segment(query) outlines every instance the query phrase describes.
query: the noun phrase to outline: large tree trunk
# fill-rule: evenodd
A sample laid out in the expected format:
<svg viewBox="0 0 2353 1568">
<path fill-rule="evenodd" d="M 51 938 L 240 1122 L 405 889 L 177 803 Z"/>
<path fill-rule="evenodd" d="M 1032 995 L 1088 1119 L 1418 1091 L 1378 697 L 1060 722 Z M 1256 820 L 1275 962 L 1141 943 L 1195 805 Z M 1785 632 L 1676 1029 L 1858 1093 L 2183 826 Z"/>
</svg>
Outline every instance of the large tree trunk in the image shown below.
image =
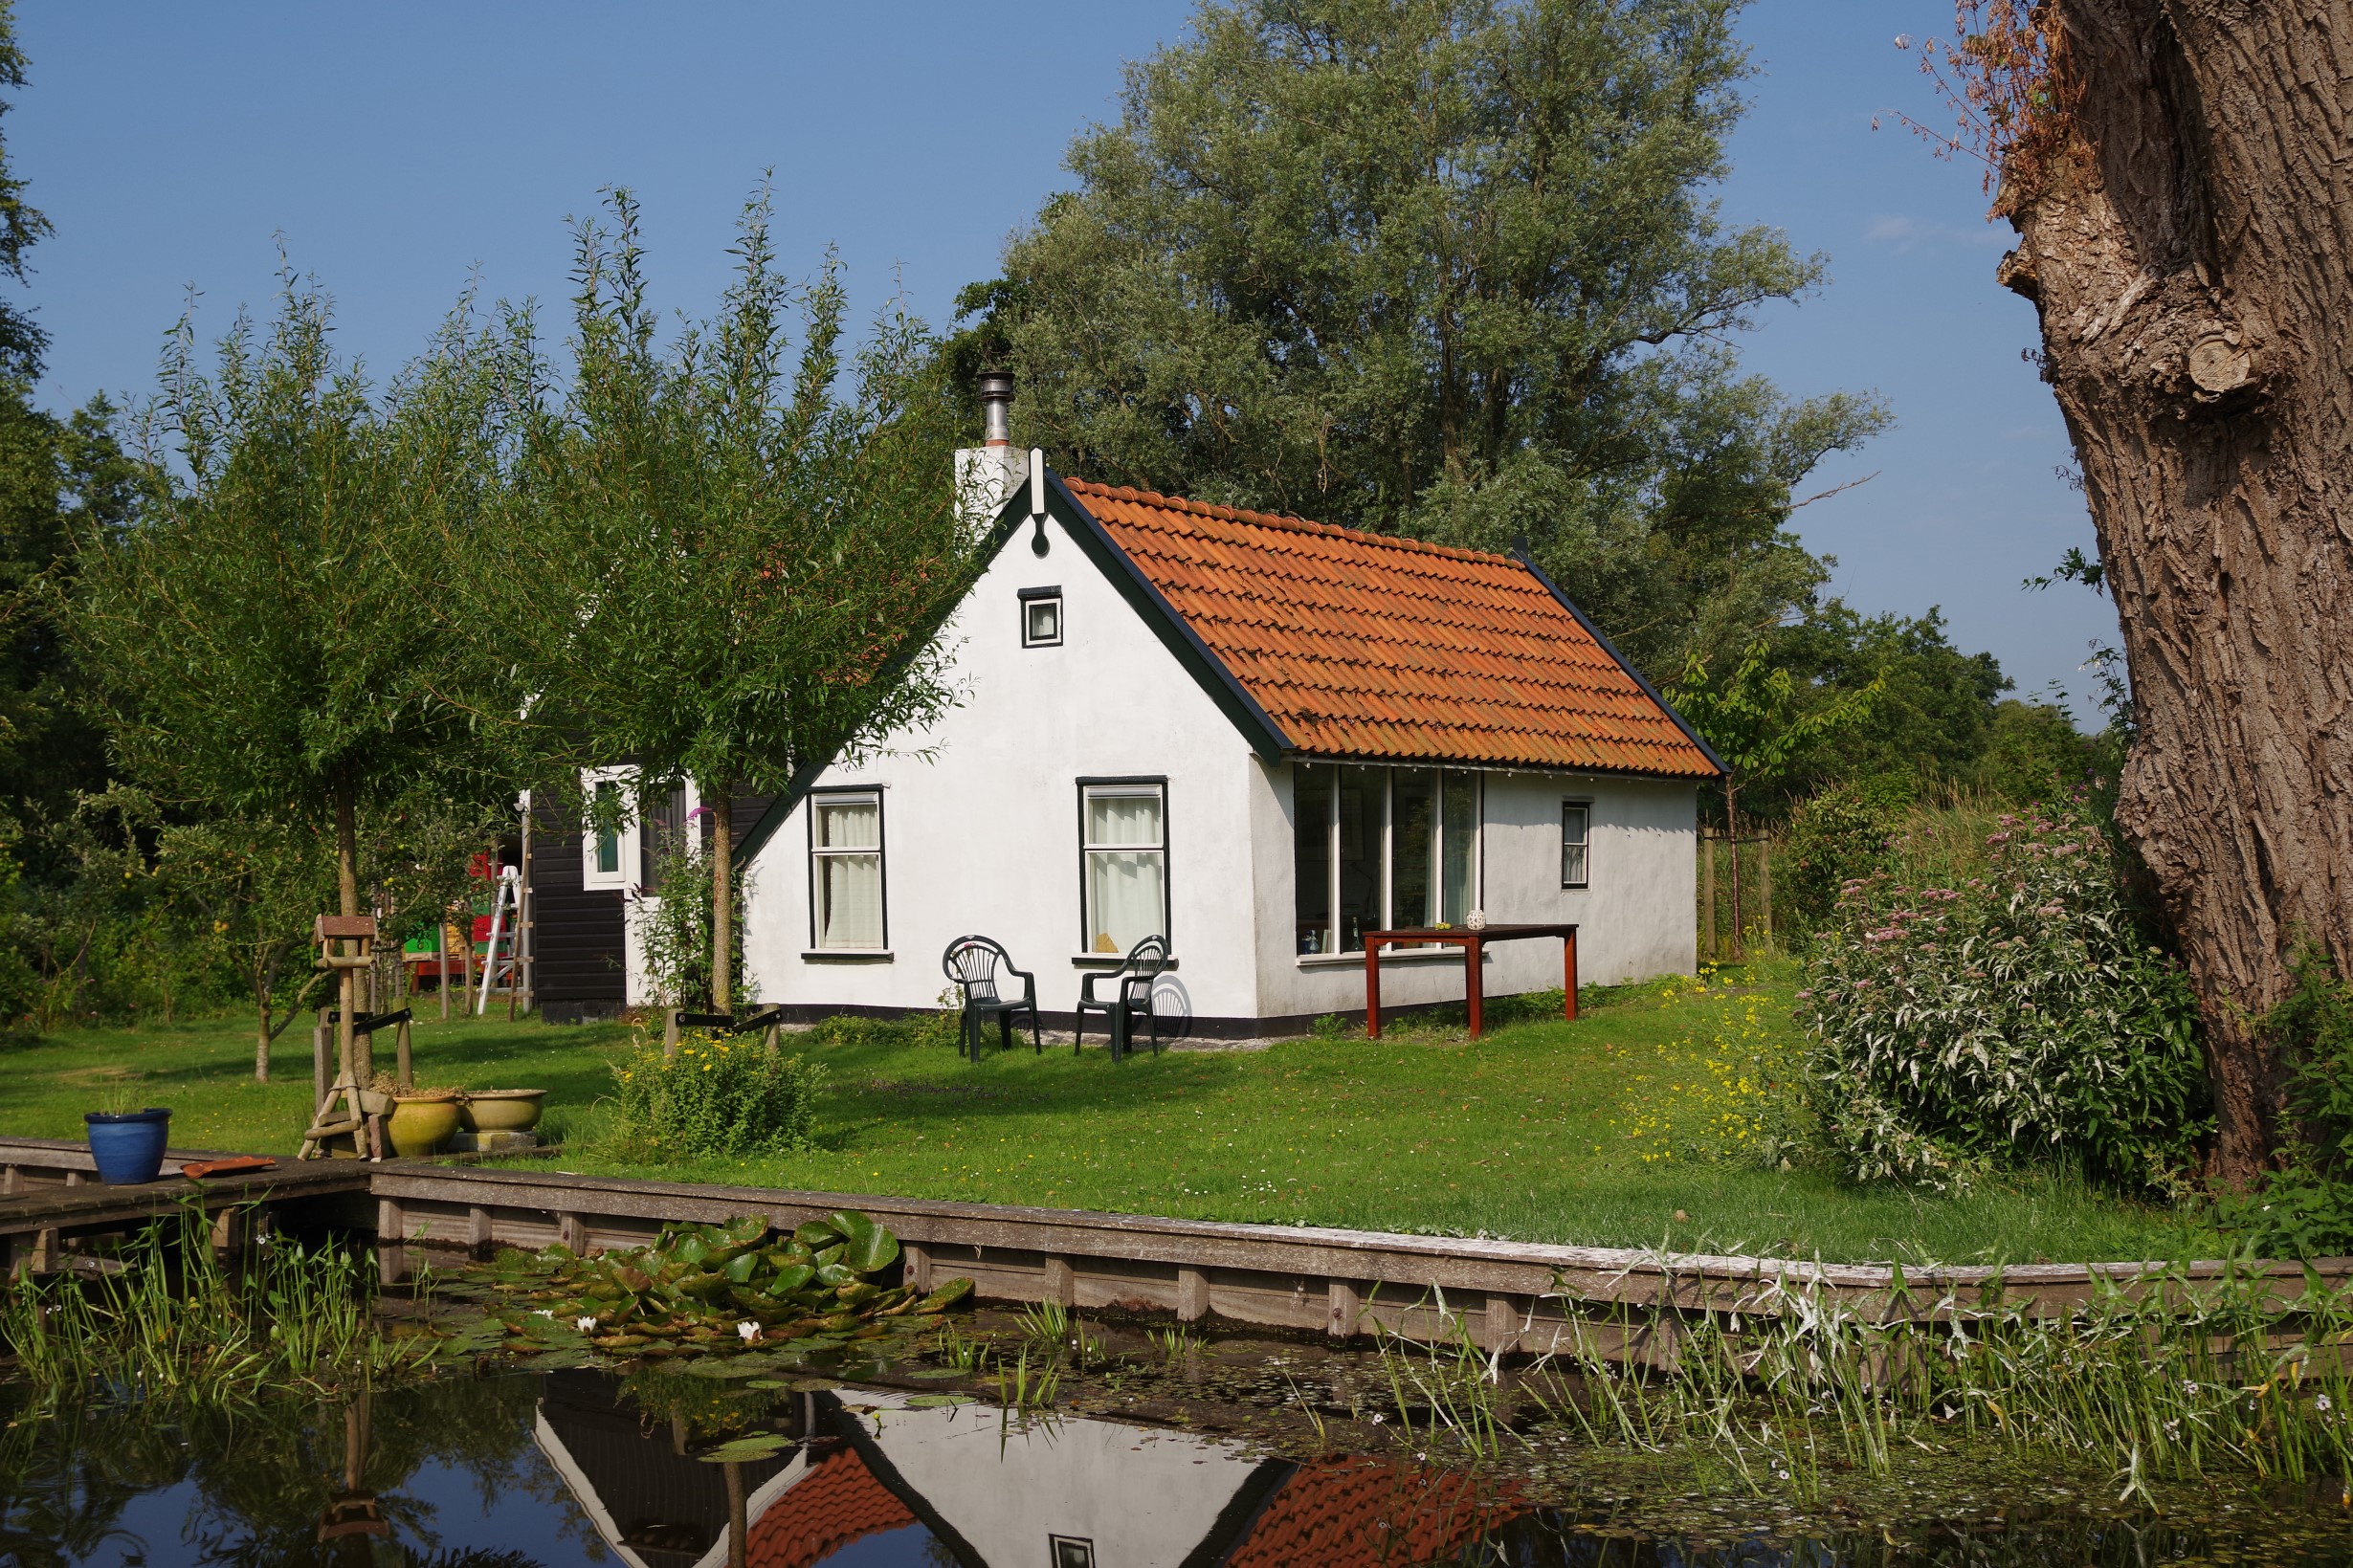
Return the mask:
<svg viewBox="0 0 2353 1568">
<path fill-rule="evenodd" d="M 2353 471 L 2353 39 L 2342 0 L 2054 0 L 2065 56 L 2080 83 L 2059 157 L 2029 169 L 2013 157 L 2004 194 L 2022 240 L 2001 278 L 2039 306 L 2049 379 L 2073 434 L 2120 626 L 2140 732 L 2122 780 L 2120 819 L 2152 873 L 2202 1002 L 2219 1128 L 2216 1173 L 2241 1182 L 2264 1166 L 2282 1110 L 2283 1066 L 2253 1025 L 2286 986 L 2285 956 L 2300 939 L 2323 943 L 2342 965 L 2353 956 L 2353 545 L 2343 497 Z"/>
</svg>

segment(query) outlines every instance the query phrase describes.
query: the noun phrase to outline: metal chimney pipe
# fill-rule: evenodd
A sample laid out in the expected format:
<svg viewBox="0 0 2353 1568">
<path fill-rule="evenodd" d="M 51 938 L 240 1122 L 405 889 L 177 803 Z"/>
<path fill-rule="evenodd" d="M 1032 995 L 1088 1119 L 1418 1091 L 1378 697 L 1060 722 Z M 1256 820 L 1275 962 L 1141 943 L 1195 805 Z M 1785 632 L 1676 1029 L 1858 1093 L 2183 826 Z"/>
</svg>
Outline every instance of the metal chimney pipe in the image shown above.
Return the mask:
<svg viewBox="0 0 2353 1568">
<path fill-rule="evenodd" d="M 1013 398 L 1014 383 L 1011 375 L 999 371 L 988 371 L 978 377 L 978 388 L 985 414 L 985 445 L 989 448 L 1010 448 L 1010 405 Z"/>
</svg>

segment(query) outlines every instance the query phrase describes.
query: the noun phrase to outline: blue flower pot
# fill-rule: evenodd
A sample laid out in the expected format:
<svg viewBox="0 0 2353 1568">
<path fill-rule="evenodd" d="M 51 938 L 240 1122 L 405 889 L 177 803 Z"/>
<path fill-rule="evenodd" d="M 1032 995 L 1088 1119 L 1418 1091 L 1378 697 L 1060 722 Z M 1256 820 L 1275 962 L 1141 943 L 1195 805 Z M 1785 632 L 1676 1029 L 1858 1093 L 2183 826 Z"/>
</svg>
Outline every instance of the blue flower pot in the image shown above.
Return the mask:
<svg viewBox="0 0 2353 1568">
<path fill-rule="evenodd" d="M 149 1108 L 140 1112 L 120 1114 L 85 1113 L 88 1141 L 102 1181 L 109 1184 L 140 1184 L 158 1179 L 166 1148 L 170 1109 Z"/>
</svg>

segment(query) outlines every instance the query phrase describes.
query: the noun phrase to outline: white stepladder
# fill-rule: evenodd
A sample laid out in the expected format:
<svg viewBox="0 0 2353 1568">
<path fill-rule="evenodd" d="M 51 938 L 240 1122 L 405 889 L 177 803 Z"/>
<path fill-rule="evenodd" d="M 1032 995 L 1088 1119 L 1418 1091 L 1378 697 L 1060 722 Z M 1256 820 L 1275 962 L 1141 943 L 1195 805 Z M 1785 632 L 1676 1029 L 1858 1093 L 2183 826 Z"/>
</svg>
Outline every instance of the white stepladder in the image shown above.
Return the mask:
<svg viewBox="0 0 2353 1568">
<path fill-rule="evenodd" d="M 473 1009 L 477 1016 L 484 1012 L 495 981 L 503 968 L 506 987 L 510 992 L 519 981 L 517 947 L 520 929 L 520 870 L 512 865 L 500 868 L 488 942 L 481 965 L 478 991 Z M 502 962 L 499 950 L 503 937 L 508 950 Z"/>
</svg>

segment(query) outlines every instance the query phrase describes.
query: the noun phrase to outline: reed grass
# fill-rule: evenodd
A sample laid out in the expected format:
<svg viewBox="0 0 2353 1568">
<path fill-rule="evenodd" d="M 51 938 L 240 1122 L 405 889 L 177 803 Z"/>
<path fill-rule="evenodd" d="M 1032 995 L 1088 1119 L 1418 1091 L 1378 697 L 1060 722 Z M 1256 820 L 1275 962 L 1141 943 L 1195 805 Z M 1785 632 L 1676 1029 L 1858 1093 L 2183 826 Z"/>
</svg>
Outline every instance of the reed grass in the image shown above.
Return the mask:
<svg viewBox="0 0 2353 1568">
<path fill-rule="evenodd" d="M 2129 1289 L 2109 1281 L 2073 1312 L 2004 1300 L 2000 1290 L 1913 1296 L 1902 1314 L 1872 1313 L 1809 1282 L 1765 1281 L 1737 1309 L 1661 1318 L 1623 1305 L 1572 1311 L 1567 1328 L 1535 1363 L 1514 1370 L 1476 1348 L 1456 1317 L 1451 1338 L 1413 1341 L 1384 1331 L 1377 1347 L 1401 1436 L 1491 1458 L 1520 1432 L 1511 1411 L 1521 1395 L 1545 1418 L 1597 1447 L 1653 1454 L 1697 1447 L 1718 1455 L 1757 1489 L 1770 1481 L 1814 1495 L 1826 1469 L 1887 1476 L 1927 1455 L 1996 1452 L 2105 1469 L 2123 1501 L 2150 1501 L 2150 1483 L 2241 1475 L 2298 1484 L 2353 1475 L 2352 1295 L 2309 1274 L 2298 1285 L 2237 1268 L 2210 1280 L 2172 1270 Z"/>
<path fill-rule="evenodd" d="M 322 1393 L 421 1364 L 432 1353 L 429 1341 L 388 1339 L 374 1316 L 372 1270 L 341 1247 L 306 1249 L 264 1234 L 245 1261 L 225 1261 L 211 1246 L 211 1221 L 193 1203 L 141 1229 L 122 1250 L 119 1272 L 16 1279 L 0 1298 L 0 1332 L 14 1358 L 13 1375 L 49 1405 L 69 1397 L 104 1402 L 165 1399 L 209 1404 L 242 1402 L 267 1393 Z"/>
</svg>

